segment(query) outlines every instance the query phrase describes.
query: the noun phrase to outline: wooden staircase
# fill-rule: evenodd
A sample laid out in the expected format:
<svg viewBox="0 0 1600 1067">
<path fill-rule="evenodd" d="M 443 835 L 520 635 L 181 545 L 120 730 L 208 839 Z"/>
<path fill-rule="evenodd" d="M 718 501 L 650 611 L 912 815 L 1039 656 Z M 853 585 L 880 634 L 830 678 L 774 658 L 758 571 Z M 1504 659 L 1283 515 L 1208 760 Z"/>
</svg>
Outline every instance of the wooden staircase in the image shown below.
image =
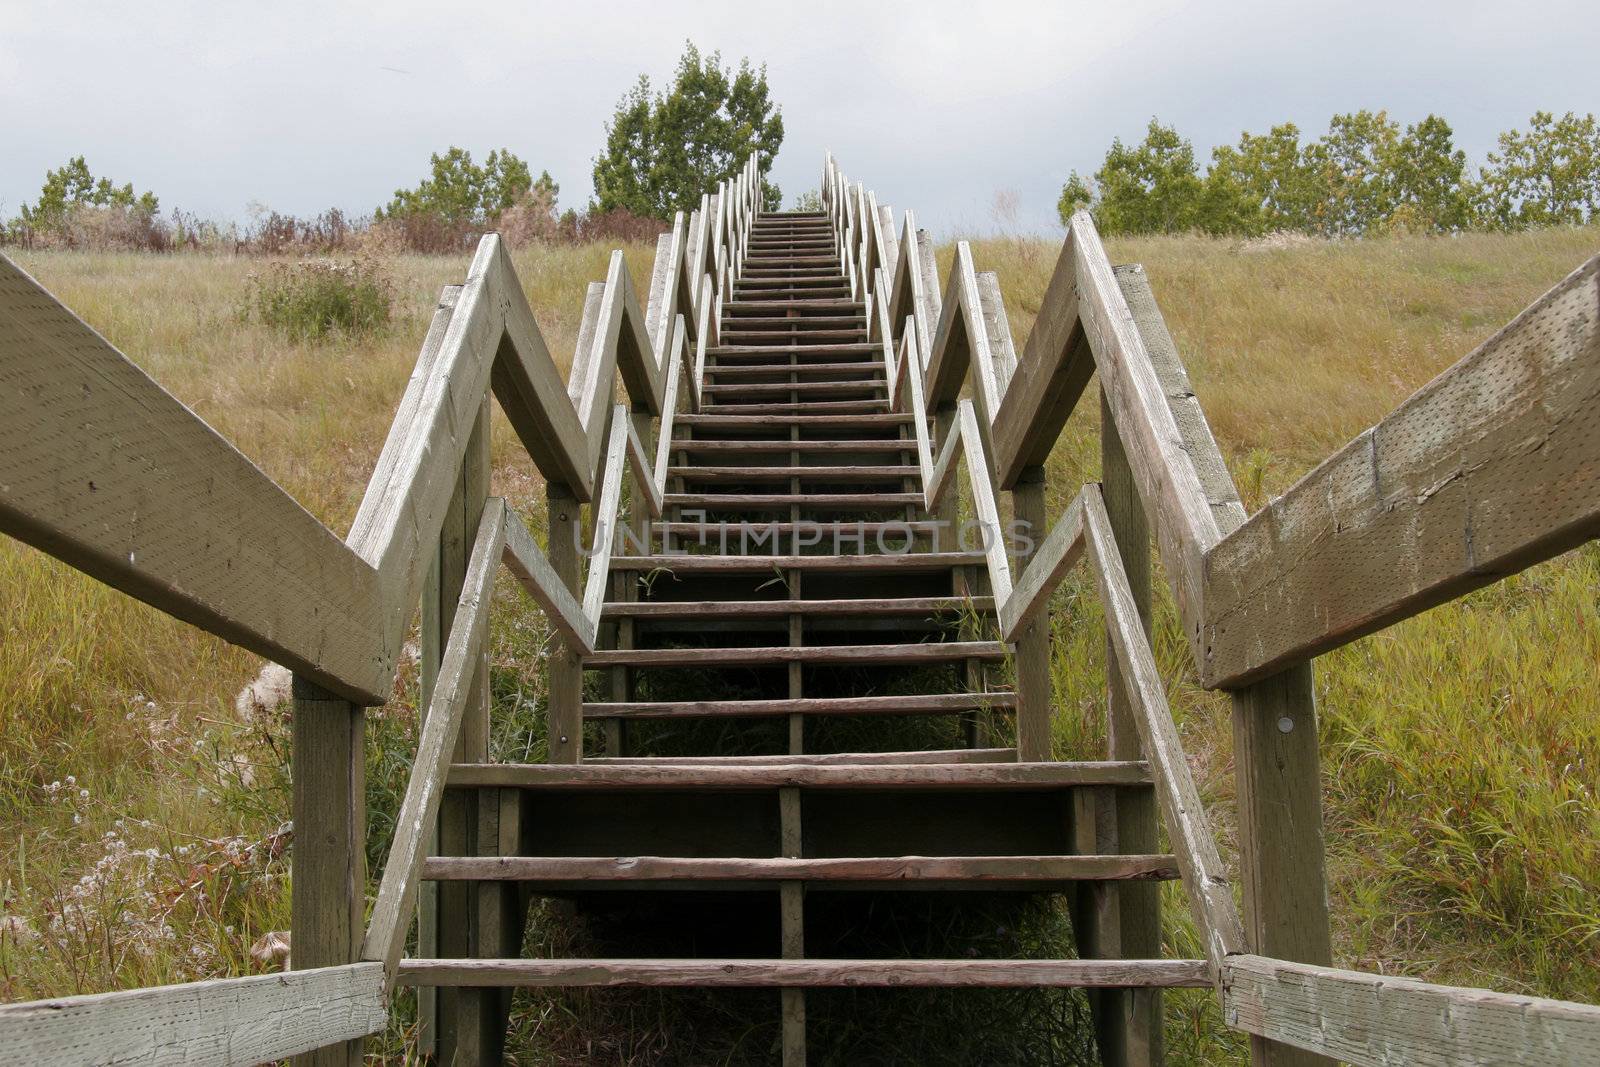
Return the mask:
<svg viewBox="0 0 1600 1067">
<path fill-rule="evenodd" d="M 805 1063 L 807 986 L 1047 986 L 1113 989 L 1207 986 L 1206 960 L 861 959 L 848 938 L 807 934 L 807 895 L 893 890 L 1071 893 L 1080 906 L 1104 908 L 1119 883 L 1177 879 L 1178 863 L 1170 854 L 1096 854 L 1073 846 L 1097 837 L 1074 824 L 1099 796 L 1151 794 L 1150 768 L 1142 761 L 1019 763 L 1011 739 L 1008 645 L 998 640 L 982 545 L 961 545 L 952 503 L 926 513 L 911 414 L 893 412 L 882 344 L 870 343 L 865 302 L 852 300 L 826 215 L 770 212 L 754 220 L 742 271 L 721 311 L 719 340 L 707 350 L 700 410 L 676 419 L 661 522 L 634 521 L 613 558 L 600 636 L 609 646 L 585 656 L 585 722 L 604 724 L 606 753 L 572 765 L 453 764 L 446 784 L 500 813 L 499 852 L 429 857 L 421 874 L 436 883 L 515 884 L 522 907 L 533 894 L 588 900 L 598 893 L 768 893 L 772 902 L 743 940 L 749 954 L 711 959 L 406 959 L 399 964 L 400 982 L 462 990 L 526 986 L 734 986 L 779 988 L 784 1064 Z M 456 1056 L 491 1060 L 505 1000 L 483 1009 L 482 1046 L 457 1033 Z M 922 749 L 874 751 L 909 735 L 883 719 L 923 716 Z"/>
</svg>

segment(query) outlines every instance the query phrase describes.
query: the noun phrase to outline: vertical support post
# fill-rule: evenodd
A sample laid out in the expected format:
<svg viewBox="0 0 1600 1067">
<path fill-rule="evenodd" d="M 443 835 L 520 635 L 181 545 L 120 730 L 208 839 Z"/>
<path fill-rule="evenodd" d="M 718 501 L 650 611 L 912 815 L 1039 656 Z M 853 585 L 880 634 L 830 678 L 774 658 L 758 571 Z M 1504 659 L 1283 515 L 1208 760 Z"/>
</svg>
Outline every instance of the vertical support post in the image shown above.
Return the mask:
<svg viewBox="0 0 1600 1067">
<path fill-rule="evenodd" d="M 1231 694 L 1244 924 L 1248 950 L 1271 957 L 1326 966 L 1332 964 L 1322 821 L 1317 715 L 1311 663 L 1307 661 Z M 1322 1067 L 1335 1061 L 1286 1045 L 1252 1036 L 1252 1063 L 1260 1067 Z"/>
<path fill-rule="evenodd" d="M 1101 392 L 1102 488 L 1107 513 L 1147 640 L 1151 623 L 1151 570 L 1149 525 L 1109 402 Z M 1164 1058 L 1161 992 L 1154 989 L 1100 991 L 1096 1025 L 1105 1064 L 1159 1064 Z M 1121 882 L 1112 889 L 1118 901 L 1120 952 L 1125 958 L 1158 958 L 1161 954 L 1160 885 L 1150 882 Z M 1116 850 L 1127 853 L 1158 852 L 1157 813 L 1153 789 L 1129 789 L 1116 795 Z M 1132 700 L 1107 642 L 1108 757 L 1114 760 L 1142 759 Z"/>
<path fill-rule="evenodd" d="M 293 681 L 292 770 L 292 816 L 295 833 L 292 856 L 291 927 L 292 959 L 297 970 L 356 962 L 364 932 L 365 880 L 364 709 L 323 690 L 297 675 Z M 358 1067 L 362 1060 L 362 1040 L 355 1039 L 294 1057 L 294 1067 Z"/>
<path fill-rule="evenodd" d="M 491 471 L 489 405 L 485 397 L 466 443 L 454 494 L 442 527 L 434 573 L 425 593 L 423 640 L 425 661 L 436 669 L 452 626 L 488 492 Z M 434 1030 L 437 1056 L 444 1062 L 498 1063 L 506 1024 L 496 1011 L 504 995 L 500 989 L 446 988 L 438 989 Z M 499 945 L 484 942 L 485 920 L 498 931 L 504 917 L 498 911 L 499 894 L 479 892 L 479 887 L 467 882 L 445 882 L 436 887 L 436 949 L 442 957 L 455 959 L 499 953 Z M 495 807 L 491 826 L 498 816 L 498 798 L 457 791 L 445 794 L 441 804 L 435 850 L 440 855 L 467 856 L 497 848 L 497 840 L 480 837 L 486 805 Z M 489 750 L 490 710 L 487 652 L 481 653 L 475 667 L 453 759 L 459 762 L 486 762 Z M 432 699 L 432 671 L 424 696 Z"/>
<path fill-rule="evenodd" d="M 1018 636 L 1015 655 L 1017 700 L 1016 717 L 1017 760 L 1025 762 L 1049 761 L 1052 757 L 1051 721 L 1050 620 L 1048 611 L 1041 611 Z M 1034 553 L 1048 532 L 1045 498 L 1045 474 L 1043 466 L 1032 466 L 1022 472 L 1012 491 L 1014 519 L 1027 525 L 1023 529 L 1032 542 Z M 1018 561 L 1019 568 L 1026 566 L 1033 552 Z"/>
<path fill-rule="evenodd" d="M 807 1057 L 805 991 L 799 988 L 781 989 L 782 1059 L 783 1067 L 805 1067 Z M 780 882 L 781 951 L 784 959 L 800 959 L 805 957 L 804 928 L 804 884 L 798 881 Z M 781 850 L 784 857 L 800 858 L 802 851 L 800 790 L 794 786 L 779 789 Z"/>
<path fill-rule="evenodd" d="M 582 704 L 583 672 L 580 652 L 561 642 L 554 650 L 549 662 L 548 723 L 548 763 L 579 763 L 582 757 Z M 548 557 L 555 572 L 581 602 L 582 594 L 578 574 L 579 502 L 565 484 L 552 483 L 547 486 L 548 520 Z"/>
</svg>

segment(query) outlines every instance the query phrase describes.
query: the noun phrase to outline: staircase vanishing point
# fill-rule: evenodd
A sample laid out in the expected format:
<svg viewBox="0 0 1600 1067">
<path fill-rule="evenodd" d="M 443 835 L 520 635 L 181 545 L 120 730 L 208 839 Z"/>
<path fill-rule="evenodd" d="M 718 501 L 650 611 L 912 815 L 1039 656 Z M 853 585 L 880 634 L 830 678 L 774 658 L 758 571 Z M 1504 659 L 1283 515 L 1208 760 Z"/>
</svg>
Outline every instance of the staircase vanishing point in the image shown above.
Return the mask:
<svg viewBox="0 0 1600 1067">
<path fill-rule="evenodd" d="M 1098 1053 L 1108 1067 L 1162 1061 L 1162 988 L 1208 986 L 1257 1067 L 1600 1064 L 1600 1007 L 1332 967 L 1322 827 L 1313 657 L 1600 536 L 1600 256 L 1588 260 L 1494 335 L 1255 514 L 1247 516 L 1141 268 L 1111 266 L 1090 215 L 1076 214 L 1019 355 L 995 278 L 958 241 L 943 285 L 930 238 L 826 158 L 819 213 L 761 213 L 763 179 L 754 156 L 661 236 L 644 302 L 619 251 L 588 292 L 570 373 L 562 375 L 498 236 L 481 239 L 462 285 L 445 287 L 351 529 L 339 537 L 16 265 L 0 255 L 0 529 L 109 585 L 293 671 L 293 970 L 0 1005 L 0 1050 L 9 1062 L 357 1065 L 402 987 L 416 987 L 419 1050 L 441 1063 L 496 1063 L 504 1051 L 511 989 L 521 986 L 746 987 L 778 1014 L 784 1063 L 804 1062 L 810 994 L 814 1033 L 837 1002 L 819 986 L 1074 987 L 1085 989 Z M 978 901 L 1065 894 L 1077 959 L 892 959 L 857 918 L 902 909 L 912 890 L 974 914 Z M 1149 640 L 1154 546 L 1199 685 L 1229 693 L 1237 863 L 1225 865 L 1190 770 Z M 544 763 L 492 763 L 488 618 L 502 564 L 551 624 Z M 1106 630 L 1106 761 L 1053 761 L 1050 598 L 1080 561 L 1092 576 Z M 421 733 L 373 898 L 368 898 L 365 709 L 391 702 L 411 627 L 419 627 Z M 1101 478 L 1049 510 L 1044 462 L 1093 381 L 1101 414 Z M 490 497 L 491 397 L 546 482 L 545 508 Z M 582 958 L 520 958 L 534 897 L 561 899 L 595 917 Z M 1161 959 L 1161 880 L 1181 884 L 1201 959 Z"/>
<path fill-rule="evenodd" d="M 1073 800 L 1087 794 L 1151 794 L 1149 770 L 1140 760 L 1017 764 L 1015 747 L 982 747 L 1015 696 L 994 683 L 1008 651 L 997 635 L 981 537 L 959 529 L 951 507 L 925 512 L 911 415 L 891 410 L 882 344 L 869 342 L 864 302 L 853 297 L 825 214 L 764 213 L 753 221 L 743 271 L 721 309 L 719 344 L 707 349 L 700 411 L 675 419 L 663 523 L 611 564 L 614 585 L 601 617 L 616 639 L 583 661 L 608 699 L 585 701 L 584 719 L 606 723 L 606 754 L 571 770 L 548 766 L 456 765 L 449 772 L 454 789 L 518 790 L 522 831 L 514 856 L 430 858 L 422 875 L 438 881 L 514 882 L 526 893 L 581 896 L 598 890 L 726 892 L 735 887 L 764 891 L 772 907 L 749 918 L 773 958 L 590 961 L 580 976 L 547 961 L 463 959 L 401 962 L 402 981 L 446 986 L 500 982 L 780 987 L 785 1064 L 805 1061 L 805 986 L 1017 985 L 1136 989 L 1209 985 L 1205 960 L 857 959 L 806 928 L 807 903 L 819 894 L 908 888 L 1058 893 L 1076 886 L 1177 878 L 1173 855 L 1097 853 L 1074 847 Z M 764 755 L 722 755 L 715 746 L 689 758 L 636 755 L 632 740 L 651 723 L 754 717 L 777 722 Z M 818 737 L 840 716 L 944 716 L 963 746 L 933 751 L 812 751 Z M 685 921 L 667 902 L 654 917 L 664 926 Z"/>
</svg>

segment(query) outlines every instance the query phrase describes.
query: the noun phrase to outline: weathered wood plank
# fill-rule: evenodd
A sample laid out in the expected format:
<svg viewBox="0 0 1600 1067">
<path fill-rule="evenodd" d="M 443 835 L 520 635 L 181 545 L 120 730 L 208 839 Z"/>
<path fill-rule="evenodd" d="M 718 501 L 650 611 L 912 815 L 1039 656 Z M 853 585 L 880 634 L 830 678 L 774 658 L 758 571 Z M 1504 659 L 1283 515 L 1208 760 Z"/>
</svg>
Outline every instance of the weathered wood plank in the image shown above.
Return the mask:
<svg viewBox="0 0 1600 1067">
<path fill-rule="evenodd" d="M 741 756 L 659 757 L 590 757 L 584 762 L 603 764 L 757 765 L 786 764 L 834 764 L 849 765 L 879 763 L 900 764 L 911 763 L 1011 762 L 1016 759 L 1016 751 L 1010 748 L 963 749 L 954 749 L 887 752 L 850 752 L 811 754 L 788 754 Z"/>
<path fill-rule="evenodd" d="M 292 817 L 296 832 L 291 855 L 291 937 L 296 967 L 306 970 L 350 964 L 359 960 L 365 905 L 365 709 L 319 689 L 298 676 L 293 680 L 292 765 Z M 295 1067 L 359 1067 L 362 1042 L 353 1040 L 327 1045 L 295 1058 Z"/>
<path fill-rule="evenodd" d="M 799 663 L 899 664 L 937 662 L 962 659 L 1002 660 L 1007 652 L 1001 642 L 973 641 L 928 641 L 891 644 L 732 647 L 711 649 L 707 647 L 599 650 L 585 657 L 585 667 L 595 668 L 618 665 L 639 666 L 724 666 L 737 665 L 760 666 Z"/>
<path fill-rule="evenodd" d="M 568 383 L 568 394 L 586 433 L 594 469 L 598 471 L 605 458 L 604 441 L 608 407 L 612 403 L 613 377 L 619 370 L 633 405 L 652 414 L 660 414 L 664 380 L 620 249 L 612 254 L 592 333 L 585 348 L 581 343 Z"/>
<path fill-rule="evenodd" d="M 145 603 L 285 665 L 338 695 L 362 704 L 382 704 L 390 693 L 398 636 L 382 625 L 383 599 L 378 573 L 226 441 L 4 256 L 0 258 L 0 528 Z"/>
<path fill-rule="evenodd" d="M 846 987 L 1124 987 L 1128 986 L 1203 987 L 1209 983 L 1206 962 L 1183 960 L 840 960 L 836 959 L 776 960 L 743 959 L 729 960 L 610 959 L 600 960 L 416 960 L 403 961 L 399 980 L 408 985 L 432 984 L 545 986 Z"/>
<path fill-rule="evenodd" d="M 425 720 L 382 877 L 362 951 L 362 959 L 382 962 L 390 974 L 403 949 L 418 886 L 417 876 L 441 803 L 446 768 L 450 765 L 484 642 L 495 571 L 503 552 L 505 508 L 497 498 L 486 505 L 473 547 L 457 610 Z"/>
<path fill-rule="evenodd" d="M 1244 949 L 1243 931 L 1235 908 L 1229 882 L 1166 701 L 1163 682 L 1146 637 L 1109 520 L 1097 489 L 1089 484 L 1081 493 L 1086 542 L 1105 611 L 1112 650 L 1130 699 L 1144 754 L 1155 772 L 1153 776 L 1196 923 L 1212 964 Z"/>
<path fill-rule="evenodd" d="M 1468 356 L 1429 383 L 1388 416 L 1315 469 L 1210 551 L 1206 559 L 1203 681 L 1210 687 L 1232 687 L 1266 675 L 1281 665 L 1323 652 L 1575 546 L 1600 534 L 1600 256 L 1588 261 Z"/>
<path fill-rule="evenodd" d="M 790 880 L 886 882 L 944 881 L 1030 881 L 1049 882 L 1177 879 L 1178 869 L 1171 855 L 1139 855 L 984 856 L 801 858 L 784 856 L 775 858 L 663 857 L 652 856 L 598 857 L 457 856 L 428 858 L 423 867 L 423 877 L 437 880 L 498 881 L 781 881 Z"/>
<path fill-rule="evenodd" d="M 1352 1064 L 1374 1067 L 1455 1067 L 1459 1065 L 1565 1067 L 1595 1063 L 1600 1053 L 1600 1006 L 1457 987 L 1270 959 L 1250 954 L 1230 957 L 1223 966 L 1224 1014 L 1230 1026 Z"/>
<path fill-rule="evenodd" d="M 999 610 L 1001 634 L 1004 640 L 1011 641 L 1047 606 L 1051 595 L 1082 554 L 1084 544 L 1083 531 L 1082 496 L 1072 501 L 1035 551 L 1016 583 L 1010 596 L 1003 601 Z"/>
<path fill-rule="evenodd" d="M 1003 709 L 1015 706 L 1014 693 L 998 692 L 859 697 L 686 701 L 665 702 L 591 703 L 584 705 L 584 715 L 589 718 L 629 717 L 648 718 L 697 717 L 723 715 L 739 717 L 783 716 L 802 714 L 823 715 L 950 714 L 982 709 Z"/>
<path fill-rule="evenodd" d="M 1013 371 L 993 424 L 997 481 L 1001 488 L 1010 489 L 1024 468 L 1043 464 L 1093 373 L 1094 359 L 1079 323 L 1078 267 L 1075 234 L 1070 228 L 1041 304 L 1036 320 Z"/>
<path fill-rule="evenodd" d="M 594 545 L 589 562 L 583 601 L 584 617 L 592 625 L 597 625 L 609 580 L 609 570 L 619 516 L 621 486 L 626 458 L 629 421 L 626 405 L 618 404 L 613 406 L 610 423 L 609 442 L 605 451 L 601 492 L 593 511 Z"/>
<path fill-rule="evenodd" d="M 251 1065 L 280 1059 L 382 1030 L 386 1024 L 384 968 L 375 962 L 0 1005 L 0 1044 L 9 1063 L 130 1067 L 134 1065 Z"/>
<path fill-rule="evenodd" d="M 774 568 L 782 570 L 839 571 L 935 570 L 982 563 L 986 558 L 982 552 L 959 551 L 906 551 L 834 555 L 694 555 L 672 554 L 622 557 L 612 562 L 613 569 L 652 571 L 664 569 L 677 573 L 733 572 L 770 574 Z"/>
<path fill-rule="evenodd" d="M 992 489 L 992 470 L 986 457 L 981 428 L 971 400 L 963 398 L 957 404 L 957 416 L 962 444 L 966 457 L 976 519 L 983 531 L 984 545 L 992 593 L 997 603 L 1004 604 L 1012 594 L 1012 576 L 997 504 Z"/>
<path fill-rule="evenodd" d="M 596 626 L 594 622 L 585 617 L 582 606 L 569 590 L 516 514 L 507 507 L 505 513 L 505 542 L 503 554 L 504 561 L 567 642 L 584 653 L 595 649 Z"/>
<path fill-rule="evenodd" d="M 935 617 L 943 613 L 957 613 L 965 611 L 993 612 L 992 597 L 970 596 L 950 596 L 867 599 L 708 601 L 671 601 L 607 602 L 604 614 L 655 617 L 754 617 L 796 614 L 813 615 L 923 615 Z"/>
<path fill-rule="evenodd" d="M 969 245 L 964 241 L 957 244 L 956 253 L 932 349 L 926 360 L 926 393 L 929 403 L 936 407 L 954 400 L 969 372 L 973 383 L 972 397 L 985 428 L 991 425 L 1001 406 L 1001 387 L 999 373 L 989 346 L 989 326 L 984 320 L 980 291 Z"/>
<path fill-rule="evenodd" d="M 484 786 L 570 790 L 632 788 L 669 789 L 759 789 L 792 786 L 815 789 L 1035 789 L 1068 788 L 1080 785 L 1143 785 L 1149 781 L 1147 767 L 1143 762 L 1096 762 L 834 766 L 677 766 L 525 764 L 456 765 L 450 768 L 447 784 L 453 788 Z"/>
</svg>

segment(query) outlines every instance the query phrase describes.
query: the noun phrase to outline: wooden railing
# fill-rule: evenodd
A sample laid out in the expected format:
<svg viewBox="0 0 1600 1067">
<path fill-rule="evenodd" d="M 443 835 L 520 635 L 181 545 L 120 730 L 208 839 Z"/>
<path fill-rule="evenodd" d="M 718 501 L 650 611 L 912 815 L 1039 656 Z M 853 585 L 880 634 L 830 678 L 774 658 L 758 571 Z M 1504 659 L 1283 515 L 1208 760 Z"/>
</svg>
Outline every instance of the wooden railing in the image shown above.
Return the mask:
<svg viewBox="0 0 1600 1067">
<path fill-rule="evenodd" d="M 552 760 L 581 758 L 581 715 L 571 674 L 595 645 L 625 475 L 632 475 L 636 505 L 659 516 L 675 414 L 696 407 L 720 308 L 739 273 L 762 182 L 753 158 L 659 240 L 647 308 L 642 310 L 620 251 L 613 254 L 605 282 L 591 284 L 571 374 L 562 381 L 499 236 L 482 238 L 462 286 L 446 287 L 348 538 L 335 536 L 198 418 L 8 260 L 0 256 L 0 529 L 182 619 L 294 670 L 294 972 L 0 1006 L 0 1047 L 27 1062 L 253 1063 L 318 1050 L 316 1062 L 357 1062 L 361 1037 L 386 1025 L 386 1000 L 416 909 L 420 864 L 442 822 L 444 772 L 460 743 L 483 745 L 487 721 L 484 647 L 494 574 L 502 561 L 548 616 L 564 645 L 565 695 L 552 668 Z M 422 603 L 424 726 L 369 925 L 365 922 L 362 709 L 391 698 L 399 648 Z M 511 507 L 487 496 L 488 402 L 491 394 L 551 488 L 550 549 L 542 549 Z M 576 550 L 579 503 L 588 503 L 598 549 L 580 586 Z M 628 403 L 614 395 L 620 375 Z"/>
<path fill-rule="evenodd" d="M 1310 657 L 1600 535 L 1600 256 L 1587 262 L 1497 334 L 1252 517 L 1247 517 L 1141 269 L 1112 267 L 1088 213 L 1075 214 L 1031 333 L 1017 358 L 994 275 L 976 272 L 968 244 L 959 242 L 943 297 L 929 239 L 907 211 L 896 243 L 892 212 L 859 184 L 852 185 L 828 156 L 821 189 L 855 295 L 867 302 L 874 339 L 881 340 L 894 404 L 911 413 L 926 506 L 947 509 L 959 455 L 965 455 L 972 509 L 983 529 L 1001 636 L 1016 643 L 1019 759 L 1049 760 L 1048 599 L 1077 559 L 1088 556 L 1106 613 L 1112 756 L 1150 761 L 1162 813 L 1228 1024 L 1253 1035 L 1256 1062 L 1567 1064 L 1591 1062 L 1600 1044 L 1600 1007 L 1332 969 L 1329 959 Z M 1233 693 L 1244 922 L 1180 744 L 1148 640 L 1148 538 L 1154 536 L 1201 682 Z M 1043 464 L 1093 376 L 1100 380 L 1105 492 L 1120 499 L 1114 520 L 1098 485 L 1085 486 L 1014 575 L 999 542 L 998 493 L 1010 490 L 1015 518 L 1043 528 Z M 1117 739 L 1119 715 L 1131 720 L 1138 747 Z M 1079 928 L 1080 949 L 1095 950 L 1096 930 Z M 1118 811 L 1120 830 L 1154 830 Z"/>
</svg>

